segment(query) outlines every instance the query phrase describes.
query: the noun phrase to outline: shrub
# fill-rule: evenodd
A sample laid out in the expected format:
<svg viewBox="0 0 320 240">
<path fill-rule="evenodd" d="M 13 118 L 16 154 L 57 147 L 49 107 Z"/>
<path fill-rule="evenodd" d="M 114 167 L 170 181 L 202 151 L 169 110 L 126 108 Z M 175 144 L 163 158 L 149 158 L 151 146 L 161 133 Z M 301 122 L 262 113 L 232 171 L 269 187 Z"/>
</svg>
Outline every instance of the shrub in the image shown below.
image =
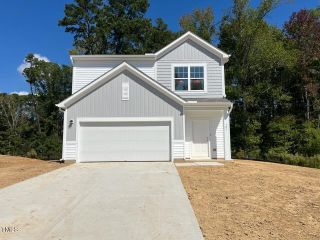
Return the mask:
<svg viewBox="0 0 320 240">
<path fill-rule="evenodd" d="M 38 154 L 37 156 L 37 153 L 35 149 L 32 149 L 26 153 L 26 156 L 29 158 L 37 158 Z"/>
<path fill-rule="evenodd" d="M 61 158 L 62 144 L 61 138 L 56 134 L 52 134 L 54 135 L 46 136 L 44 135 L 40 137 L 39 138 L 38 140 L 34 142 L 34 146 L 36 146 L 39 158 L 43 160 L 56 160 Z"/>
<path fill-rule="evenodd" d="M 308 122 L 303 125 L 304 128 L 302 134 L 301 133 L 302 139 L 298 151 L 304 155 L 309 156 L 313 156 L 319 154 L 320 154 L 320 129 L 313 126 L 312 123 Z"/>
<path fill-rule="evenodd" d="M 260 149 L 256 149 L 258 148 L 254 149 L 253 149 L 247 152 L 245 152 L 245 151 L 241 149 L 237 151 L 232 153 L 233 158 L 240 159 L 259 159 L 261 155 L 261 153 Z"/>
<path fill-rule="evenodd" d="M 294 153 L 295 140 L 299 135 L 296 124 L 296 120 L 294 116 L 290 115 L 286 115 L 288 116 L 276 117 L 271 120 L 267 127 L 268 135 L 269 139 L 267 148 L 273 152 L 282 153 Z"/>
<path fill-rule="evenodd" d="M 307 157 L 302 155 L 296 154 L 295 155 L 286 153 L 277 153 L 270 151 L 266 156 L 266 160 L 272 162 L 280 163 L 285 164 L 301 166 L 305 167 L 320 168 L 320 155 L 316 155 L 311 157 Z"/>
<path fill-rule="evenodd" d="M 240 149 L 240 150 L 236 152 L 233 154 L 234 158 L 241 159 L 245 158 L 245 152 L 244 151 Z"/>
</svg>

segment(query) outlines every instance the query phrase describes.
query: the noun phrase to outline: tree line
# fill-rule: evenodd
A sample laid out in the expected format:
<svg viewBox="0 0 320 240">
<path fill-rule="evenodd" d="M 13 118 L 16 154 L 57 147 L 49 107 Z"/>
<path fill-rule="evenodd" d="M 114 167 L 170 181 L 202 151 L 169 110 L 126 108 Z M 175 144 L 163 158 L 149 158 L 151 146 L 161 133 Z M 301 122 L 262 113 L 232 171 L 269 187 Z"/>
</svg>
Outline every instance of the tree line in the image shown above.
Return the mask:
<svg viewBox="0 0 320 240">
<path fill-rule="evenodd" d="M 161 17 L 155 20 L 146 17 L 149 6 L 148 0 L 77 0 L 65 5 L 64 16 L 57 24 L 73 35 L 73 47 L 70 54 L 143 54 L 147 52 L 156 52 L 187 31 L 192 31 L 210 43 L 217 42 L 219 48 L 231 55 L 230 60 L 226 65 L 226 96 L 235 104 L 231 116 L 232 157 L 270 160 L 310 166 L 320 166 L 320 97 L 319 92 L 320 70 L 320 8 L 306 9 L 293 13 L 281 28 L 268 23 L 266 17 L 282 2 L 278 0 L 261 0 L 259 6 L 253 7 L 248 0 L 234 0 L 231 8 L 221 19 L 215 21 L 212 7 L 201 9 L 199 8 L 180 18 L 180 31 L 171 31 Z M 71 94 L 71 70 L 69 66 L 38 60 L 31 54 L 26 57 L 29 67 L 25 69 L 24 75 L 30 86 L 30 95 L 22 96 L 1 94 L 0 103 L 1 118 L 0 123 L 0 152 L 6 154 L 25 155 L 46 159 L 60 158 L 61 154 L 62 136 L 62 115 L 54 105 Z"/>
</svg>

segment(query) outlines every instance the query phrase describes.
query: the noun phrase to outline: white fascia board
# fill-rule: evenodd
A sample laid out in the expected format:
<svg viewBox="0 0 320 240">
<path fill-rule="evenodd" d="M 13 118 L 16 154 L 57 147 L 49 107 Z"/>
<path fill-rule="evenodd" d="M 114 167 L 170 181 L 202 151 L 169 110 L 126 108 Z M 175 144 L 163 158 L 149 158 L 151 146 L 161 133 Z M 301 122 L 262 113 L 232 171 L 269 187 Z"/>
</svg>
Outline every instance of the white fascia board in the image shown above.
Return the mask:
<svg viewBox="0 0 320 240">
<path fill-rule="evenodd" d="M 74 65 L 74 60 L 72 56 L 72 55 L 69 56 L 72 66 Z"/>
<path fill-rule="evenodd" d="M 110 80 L 118 74 L 126 70 L 127 70 L 136 76 L 137 76 L 142 80 L 154 87 L 164 94 L 177 102 L 181 104 L 185 104 L 185 101 L 163 86 L 156 82 L 152 79 L 132 66 L 125 62 L 124 62 L 119 65 L 101 76 L 89 84 L 72 95 L 63 101 L 58 104 L 55 105 L 58 107 L 64 109 L 68 107 L 97 88 L 101 86 Z"/>
<path fill-rule="evenodd" d="M 109 60 L 119 60 L 123 61 L 130 60 L 147 60 L 154 61 L 155 59 L 155 55 L 153 54 L 150 54 L 146 55 L 72 55 L 70 56 L 72 64 L 73 64 L 77 61 L 81 61 L 94 60 L 98 61 Z"/>
<path fill-rule="evenodd" d="M 208 106 L 209 107 L 213 107 L 217 106 L 218 107 L 232 107 L 233 105 L 233 103 L 229 102 L 231 103 L 225 102 L 201 102 L 189 101 L 184 104 L 184 106 L 188 107 L 189 106 L 196 107 L 200 106 L 198 107 L 204 107 Z"/>
<path fill-rule="evenodd" d="M 202 39 L 196 35 L 190 32 L 190 39 L 192 39 L 196 42 L 200 44 L 201 46 L 205 48 L 211 52 L 222 55 L 221 56 L 221 58 L 226 59 L 224 58 L 228 59 L 230 56 L 230 55 L 219 49 L 206 41 Z"/>
<path fill-rule="evenodd" d="M 192 105 L 187 105 L 189 106 L 184 106 L 184 111 L 188 112 L 189 111 L 222 111 L 222 112 L 229 109 L 230 106 L 225 106 L 213 105 L 209 106 L 211 105 L 201 105 L 203 106 L 196 105 L 190 106 Z"/>
</svg>

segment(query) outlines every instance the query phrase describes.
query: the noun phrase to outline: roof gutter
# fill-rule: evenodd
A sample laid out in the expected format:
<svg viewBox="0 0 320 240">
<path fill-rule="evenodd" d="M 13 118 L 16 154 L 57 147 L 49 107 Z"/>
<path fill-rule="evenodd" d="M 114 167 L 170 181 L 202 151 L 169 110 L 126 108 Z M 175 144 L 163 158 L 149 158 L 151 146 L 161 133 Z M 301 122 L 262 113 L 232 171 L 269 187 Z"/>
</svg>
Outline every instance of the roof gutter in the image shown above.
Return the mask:
<svg viewBox="0 0 320 240">
<path fill-rule="evenodd" d="M 232 108 L 232 102 L 194 102 L 190 101 L 183 104 L 186 106 L 214 106 L 228 107 Z"/>
<path fill-rule="evenodd" d="M 233 109 L 233 102 L 229 108 L 228 113 L 230 115 Z"/>
<path fill-rule="evenodd" d="M 95 61 L 114 60 L 119 60 L 123 61 L 128 60 L 155 60 L 156 58 L 155 54 L 147 54 L 143 55 L 70 55 L 71 61 L 73 65 L 76 61 L 97 60 Z"/>
</svg>

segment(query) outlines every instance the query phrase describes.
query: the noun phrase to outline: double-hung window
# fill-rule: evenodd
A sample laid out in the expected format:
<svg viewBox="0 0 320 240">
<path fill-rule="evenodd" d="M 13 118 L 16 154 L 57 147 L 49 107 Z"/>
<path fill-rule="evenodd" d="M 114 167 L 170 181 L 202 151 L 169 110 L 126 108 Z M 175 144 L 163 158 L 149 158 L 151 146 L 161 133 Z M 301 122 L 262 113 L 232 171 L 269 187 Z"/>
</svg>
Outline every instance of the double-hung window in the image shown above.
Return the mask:
<svg viewBox="0 0 320 240">
<path fill-rule="evenodd" d="M 173 67 L 174 75 L 174 90 L 177 91 L 204 91 L 205 89 L 205 69 L 203 65 L 184 65 L 186 66 L 183 65 L 179 66 L 175 66 Z"/>
</svg>

